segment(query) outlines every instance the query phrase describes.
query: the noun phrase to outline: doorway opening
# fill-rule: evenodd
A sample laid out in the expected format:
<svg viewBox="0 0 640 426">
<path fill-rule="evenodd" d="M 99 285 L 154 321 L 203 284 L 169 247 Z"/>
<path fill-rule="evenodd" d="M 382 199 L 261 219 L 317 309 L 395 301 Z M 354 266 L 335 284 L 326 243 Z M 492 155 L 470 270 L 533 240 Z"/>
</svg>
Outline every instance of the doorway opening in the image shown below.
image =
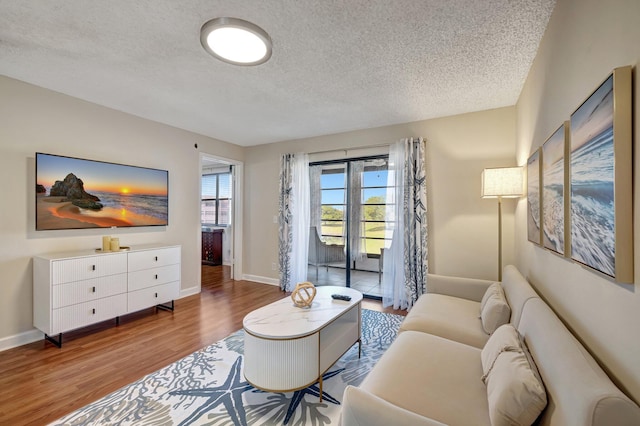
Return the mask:
<svg viewBox="0 0 640 426">
<path fill-rule="evenodd" d="M 219 280 L 233 280 L 242 276 L 242 264 L 241 260 L 242 252 L 242 231 L 241 227 L 242 207 L 241 199 L 242 193 L 242 163 L 236 161 L 201 153 L 200 158 L 201 181 L 200 190 L 200 221 L 201 267 L 200 286 L 214 284 Z"/>
</svg>

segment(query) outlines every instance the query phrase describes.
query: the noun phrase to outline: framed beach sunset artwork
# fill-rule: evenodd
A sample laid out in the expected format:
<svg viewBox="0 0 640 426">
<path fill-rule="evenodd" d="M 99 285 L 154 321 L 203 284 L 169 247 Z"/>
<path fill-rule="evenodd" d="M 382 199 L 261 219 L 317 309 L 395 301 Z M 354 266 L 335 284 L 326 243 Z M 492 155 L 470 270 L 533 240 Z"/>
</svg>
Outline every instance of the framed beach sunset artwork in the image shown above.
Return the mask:
<svg viewBox="0 0 640 426">
<path fill-rule="evenodd" d="M 541 183 L 541 149 L 537 149 L 529 158 L 527 162 L 527 226 L 528 240 L 536 244 L 541 245 L 541 222 L 542 200 L 540 195 Z"/>
<path fill-rule="evenodd" d="M 544 143 L 542 147 L 542 174 L 543 178 L 542 203 L 544 207 L 542 210 L 543 246 L 563 256 L 567 251 L 569 236 L 568 227 L 565 220 L 569 205 L 569 198 L 566 192 L 569 176 L 565 162 L 568 158 L 569 150 L 568 140 L 569 136 L 569 122 L 567 121 L 562 125 Z"/>
<path fill-rule="evenodd" d="M 41 153 L 36 153 L 36 230 L 49 230 L 151 226 L 168 226 L 168 171 Z"/>
<path fill-rule="evenodd" d="M 571 152 L 570 157 L 570 185 L 571 259 L 620 282 L 633 282 L 632 182 L 632 143 L 631 96 L 632 92 L 631 67 L 616 69 L 588 98 L 571 116 L 570 125 Z"/>
</svg>

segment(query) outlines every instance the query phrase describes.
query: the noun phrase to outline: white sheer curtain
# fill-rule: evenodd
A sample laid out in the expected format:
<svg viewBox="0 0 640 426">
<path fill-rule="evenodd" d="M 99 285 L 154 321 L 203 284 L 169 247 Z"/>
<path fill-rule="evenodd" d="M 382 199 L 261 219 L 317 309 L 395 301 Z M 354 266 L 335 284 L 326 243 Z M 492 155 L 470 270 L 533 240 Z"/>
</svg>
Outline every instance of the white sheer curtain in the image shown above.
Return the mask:
<svg viewBox="0 0 640 426">
<path fill-rule="evenodd" d="M 362 178 L 364 170 L 364 161 L 350 161 L 350 189 L 349 193 L 350 203 L 350 248 L 351 262 L 355 261 L 359 261 L 364 258 L 363 229 L 362 214 L 363 216 L 362 201 Z"/>
<path fill-rule="evenodd" d="M 296 284 L 307 280 L 308 247 L 310 219 L 309 204 L 309 162 L 307 153 L 298 153 L 294 154 L 286 154 L 282 157 L 280 175 L 279 231 L 279 262 L 280 288 L 285 291 L 292 291 Z"/>
<path fill-rule="evenodd" d="M 391 248 L 384 250 L 382 291 L 383 295 L 383 307 L 392 306 L 396 309 L 410 309 L 421 294 L 426 292 L 428 266 L 427 255 L 426 175 L 424 167 L 425 141 L 421 139 L 407 138 L 390 146 L 388 179 L 387 206 L 387 220 L 393 223 L 390 231 L 392 239 Z"/>
<path fill-rule="evenodd" d="M 321 204 L 322 200 L 321 183 L 322 165 L 316 165 L 314 166 L 309 166 L 310 201 L 310 226 L 320 230 L 321 228 L 321 211 L 322 213 Z"/>
</svg>

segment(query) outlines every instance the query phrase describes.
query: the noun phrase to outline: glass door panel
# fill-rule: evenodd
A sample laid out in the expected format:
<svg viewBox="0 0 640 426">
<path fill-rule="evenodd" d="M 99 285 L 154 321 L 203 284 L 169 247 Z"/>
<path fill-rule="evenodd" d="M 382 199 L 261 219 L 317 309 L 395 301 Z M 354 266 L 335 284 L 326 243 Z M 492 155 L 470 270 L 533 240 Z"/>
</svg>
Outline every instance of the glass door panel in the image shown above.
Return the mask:
<svg viewBox="0 0 640 426">
<path fill-rule="evenodd" d="M 319 215 L 312 214 L 312 221 L 311 226 L 317 230 L 318 238 L 314 247 L 310 247 L 310 255 L 308 275 L 308 279 L 316 285 L 324 285 L 347 286 L 347 279 L 345 274 L 346 256 L 347 221 L 346 181 L 347 169 L 346 163 L 334 163 L 336 164 L 314 165 L 309 167 L 316 168 L 315 172 L 320 178 L 310 184 L 317 186 L 311 190 L 311 209 L 319 209 Z M 314 223 L 313 217 L 317 218 Z"/>
<path fill-rule="evenodd" d="M 314 217 L 313 209 L 319 210 L 319 214 L 315 213 L 319 238 L 327 246 L 321 249 L 331 253 L 323 265 L 316 267 L 310 258 L 308 279 L 316 285 L 332 285 L 353 287 L 363 292 L 367 297 L 381 297 L 382 250 L 390 245 L 389 223 L 386 219 L 387 166 L 387 156 L 379 157 L 352 159 L 347 161 L 314 163 L 310 166 L 317 177 L 311 181 L 312 188 L 311 203 L 312 213 L 310 217 Z"/>
</svg>

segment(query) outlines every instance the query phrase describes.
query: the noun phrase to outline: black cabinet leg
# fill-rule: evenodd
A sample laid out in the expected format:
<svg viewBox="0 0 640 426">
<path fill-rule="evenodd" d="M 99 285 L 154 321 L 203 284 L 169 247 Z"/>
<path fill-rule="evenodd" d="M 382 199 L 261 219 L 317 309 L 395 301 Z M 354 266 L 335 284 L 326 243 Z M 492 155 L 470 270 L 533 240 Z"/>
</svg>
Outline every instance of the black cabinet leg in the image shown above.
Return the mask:
<svg viewBox="0 0 640 426">
<path fill-rule="evenodd" d="M 168 311 L 174 311 L 174 300 L 172 300 L 170 305 L 164 304 L 156 305 L 156 308 Z"/>
<path fill-rule="evenodd" d="M 45 340 L 46 340 L 52 343 L 59 348 L 63 347 L 62 346 L 62 333 L 59 333 L 58 336 L 58 340 L 50 336 L 45 333 Z"/>
</svg>

